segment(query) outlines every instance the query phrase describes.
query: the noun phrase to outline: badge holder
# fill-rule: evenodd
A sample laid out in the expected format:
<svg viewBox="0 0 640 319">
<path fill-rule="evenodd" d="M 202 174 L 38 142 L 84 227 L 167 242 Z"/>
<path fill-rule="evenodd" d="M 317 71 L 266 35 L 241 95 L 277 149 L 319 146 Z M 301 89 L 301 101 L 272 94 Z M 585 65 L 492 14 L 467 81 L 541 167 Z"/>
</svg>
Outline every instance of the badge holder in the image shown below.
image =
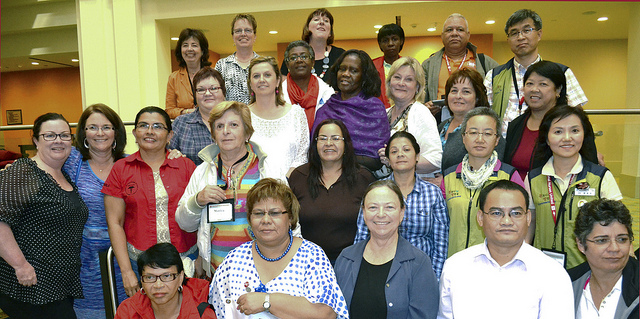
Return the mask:
<svg viewBox="0 0 640 319">
<path fill-rule="evenodd" d="M 231 221 L 235 221 L 234 206 L 234 198 L 229 198 L 231 199 L 226 199 L 219 203 L 211 203 L 207 204 L 207 219 L 208 223 L 226 222 Z"/>
<path fill-rule="evenodd" d="M 567 256 L 567 252 L 558 251 L 553 249 L 549 249 L 541 248 L 542 252 L 546 255 L 550 257 L 554 260 L 556 261 L 566 269 Z"/>
</svg>

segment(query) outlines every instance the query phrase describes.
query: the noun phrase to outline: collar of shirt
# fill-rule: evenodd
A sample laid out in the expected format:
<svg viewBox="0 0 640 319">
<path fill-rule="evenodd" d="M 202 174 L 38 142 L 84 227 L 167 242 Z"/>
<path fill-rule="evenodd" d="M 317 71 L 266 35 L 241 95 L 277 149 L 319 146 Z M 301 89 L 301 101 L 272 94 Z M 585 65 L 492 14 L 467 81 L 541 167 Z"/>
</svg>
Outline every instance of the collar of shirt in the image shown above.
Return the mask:
<svg viewBox="0 0 640 319">
<path fill-rule="evenodd" d="M 543 167 L 541 173 L 546 176 L 551 176 L 555 178 L 555 181 L 558 187 L 563 193 L 567 190 L 570 185 L 569 183 L 571 179 L 572 175 L 576 175 L 583 171 L 583 165 L 582 158 L 580 154 L 578 154 L 578 159 L 569 173 L 566 177 L 561 177 L 556 174 L 553 165 L 553 161 L 554 157 L 552 156 Z"/>
<path fill-rule="evenodd" d="M 416 174 L 418 173 L 414 173 L 415 177 L 415 182 L 412 190 L 408 195 L 407 193 L 407 198 L 413 194 L 414 192 L 418 194 L 424 192 L 424 185 L 421 184 L 421 182 L 423 182 L 428 183 L 424 181 Z M 389 177 L 389 179 L 395 181 L 395 176 L 393 172 Z"/>
<path fill-rule="evenodd" d="M 514 63 L 514 67 L 517 71 L 518 74 L 522 77 L 526 71 L 528 67 L 542 60 L 540 55 L 538 55 L 535 61 L 528 66 L 526 66 L 526 67 L 519 63 L 514 59 L 513 61 Z"/>
<path fill-rule="evenodd" d="M 205 125 L 205 124 L 199 111 L 199 107 L 196 107 L 195 111 L 187 114 L 181 115 L 185 117 L 185 122 L 189 123 L 190 124 L 196 124 L 196 123 L 200 124 Z"/>
<path fill-rule="evenodd" d="M 141 158 L 140 151 L 138 151 L 133 154 L 124 158 L 125 161 L 131 163 L 135 161 L 146 164 L 146 162 Z M 166 157 L 168 153 L 169 152 L 165 152 L 165 159 L 161 167 L 166 165 L 173 168 L 179 168 L 179 166 L 176 160 L 168 160 Z"/>
<path fill-rule="evenodd" d="M 479 252 L 475 257 L 476 259 L 481 258 L 493 265 L 496 268 L 507 269 L 511 268 L 520 269 L 526 272 L 527 268 L 527 262 L 529 261 L 529 257 L 527 244 L 524 241 L 513 258 L 513 259 L 501 266 L 498 264 L 492 256 L 487 245 L 487 241 L 486 238 L 483 244 L 482 243 L 482 248 Z"/>
<path fill-rule="evenodd" d="M 230 61 L 228 61 L 226 62 L 234 63 L 239 65 L 238 62 L 236 54 L 238 52 L 234 52 L 230 57 L 232 57 Z M 254 51 L 253 50 L 253 55 L 252 60 L 260 56 Z"/>
<path fill-rule="evenodd" d="M 612 289 L 602 301 L 598 310 L 595 305 L 590 289 L 590 282 L 586 284 L 583 290 L 582 297 L 579 306 L 579 310 L 578 312 L 581 316 L 581 318 L 613 318 L 615 314 L 619 299 L 621 297 L 622 279 L 622 275 Z"/>
</svg>

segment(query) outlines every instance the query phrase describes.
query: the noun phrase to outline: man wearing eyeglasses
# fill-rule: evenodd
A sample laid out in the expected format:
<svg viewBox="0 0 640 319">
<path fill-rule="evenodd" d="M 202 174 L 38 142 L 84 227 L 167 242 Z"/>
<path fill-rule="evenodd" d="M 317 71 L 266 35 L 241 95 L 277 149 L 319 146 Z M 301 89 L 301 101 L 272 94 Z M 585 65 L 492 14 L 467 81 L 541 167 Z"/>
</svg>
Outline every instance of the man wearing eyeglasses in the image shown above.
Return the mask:
<svg viewBox="0 0 640 319">
<path fill-rule="evenodd" d="M 483 76 L 490 70 L 500 65 L 490 57 L 481 53 L 477 54 L 477 47 L 469 42 L 470 35 L 468 23 L 465 17 L 458 13 L 453 13 L 444 21 L 441 36 L 444 47 L 433 54 L 426 60 L 422 64 L 425 74 L 426 79 L 425 96 L 426 105 L 435 117 L 438 123 L 442 121 L 446 120 L 452 116 L 447 108 L 443 108 L 444 104 L 435 105 L 433 101 L 443 99 L 445 94 L 445 84 L 451 73 L 463 67 L 476 69 Z"/>
<path fill-rule="evenodd" d="M 514 55 L 508 62 L 493 69 L 486 74 L 484 83 L 487 89 L 488 100 L 492 107 L 503 119 L 503 135 L 506 139 L 507 124 L 523 113 L 528 107 L 524 101 L 523 88 L 523 77 L 528 67 L 541 60 L 538 50 L 538 44 L 542 36 L 542 20 L 536 12 L 528 9 L 521 9 L 512 14 L 506 23 L 505 30 L 507 41 Z M 572 106 L 584 105 L 589 102 L 571 69 L 564 65 L 558 64 L 564 72 L 566 79 L 568 104 Z"/>
<path fill-rule="evenodd" d="M 524 242 L 531 219 L 531 215 L 528 210 L 528 194 L 523 187 L 509 180 L 500 180 L 484 188 L 479 195 L 479 208 L 476 217 L 486 236 L 485 243 L 468 248 L 452 256 L 445 262 L 440 280 L 440 301 L 438 318 L 516 318 L 520 319 L 535 318 L 551 318 L 555 319 L 574 318 L 573 296 L 571 282 L 567 273 L 560 264 L 533 247 Z"/>
</svg>

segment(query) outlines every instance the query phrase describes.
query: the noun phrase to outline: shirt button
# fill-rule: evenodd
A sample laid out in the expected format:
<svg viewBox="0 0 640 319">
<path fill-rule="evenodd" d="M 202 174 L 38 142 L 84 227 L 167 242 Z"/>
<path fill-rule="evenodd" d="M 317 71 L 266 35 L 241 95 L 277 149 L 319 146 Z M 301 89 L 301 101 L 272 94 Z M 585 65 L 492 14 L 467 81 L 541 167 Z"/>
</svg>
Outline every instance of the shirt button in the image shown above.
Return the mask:
<svg viewBox="0 0 640 319">
<path fill-rule="evenodd" d="M 390 284 L 388 283 L 386 283 L 386 287 L 390 287 Z"/>
<path fill-rule="evenodd" d="M 388 307 L 393 307 L 393 303 L 390 302 L 388 305 L 390 306 Z"/>
</svg>

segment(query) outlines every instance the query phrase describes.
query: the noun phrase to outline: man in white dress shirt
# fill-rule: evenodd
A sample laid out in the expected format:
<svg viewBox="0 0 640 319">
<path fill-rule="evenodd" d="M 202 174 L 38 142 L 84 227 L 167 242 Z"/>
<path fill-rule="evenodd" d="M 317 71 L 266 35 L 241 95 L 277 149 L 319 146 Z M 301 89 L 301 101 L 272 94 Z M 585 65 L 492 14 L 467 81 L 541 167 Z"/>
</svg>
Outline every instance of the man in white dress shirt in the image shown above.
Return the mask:
<svg viewBox="0 0 640 319">
<path fill-rule="evenodd" d="M 477 221 L 484 231 L 486 238 L 485 243 L 473 246 L 455 254 L 446 260 L 440 280 L 440 302 L 438 318 L 516 318 L 520 319 L 533 318 L 551 318 L 555 319 L 574 318 L 573 293 L 570 278 L 561 265 L 535 248 L 524 242 L 531 219 L 531 215 L 527 209 L 529 197 L 524 188 L 508 180 L 502 180 L 489 185 L 482 190 L 479 196 L 479 208 L 477 215 Z"/>
</svg>

